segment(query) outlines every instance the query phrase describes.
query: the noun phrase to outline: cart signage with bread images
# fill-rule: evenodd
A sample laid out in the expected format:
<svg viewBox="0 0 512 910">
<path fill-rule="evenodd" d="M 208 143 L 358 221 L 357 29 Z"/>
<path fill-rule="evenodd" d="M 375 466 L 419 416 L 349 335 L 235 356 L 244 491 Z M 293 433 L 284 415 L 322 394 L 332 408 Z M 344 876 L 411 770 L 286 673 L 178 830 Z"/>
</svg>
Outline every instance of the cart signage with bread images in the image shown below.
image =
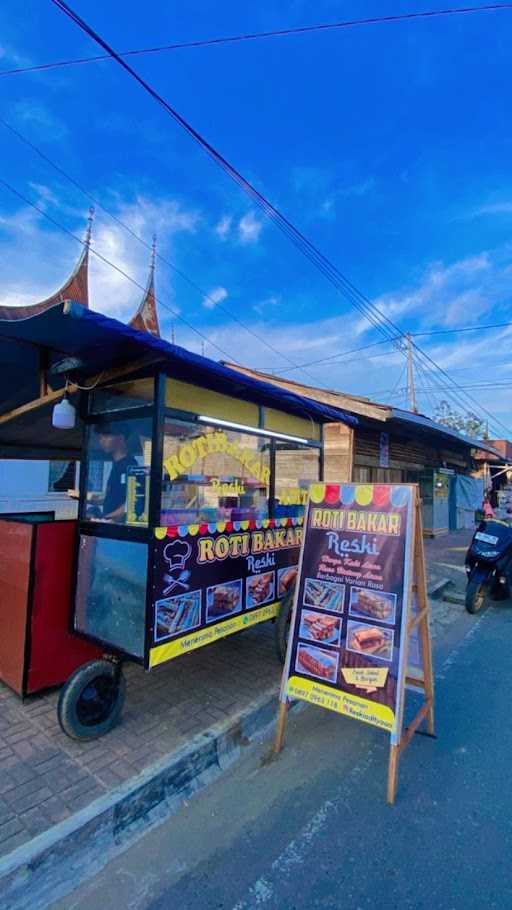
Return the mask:
<svg viewBox="0 0 512 910">
<path fill-rule="evenodd" d="M 151 667 L 252 625 L 273 618 L 277 615 L 280 600 L 294 586 L 303 530 L 301 517 L 198 525 L 156 529 L 153 550 L 154 621 L 150 654 Z"/>
<path fill-rule="evenodd" d="M 287 701 L 299 699 L 375 726 L 390 733 L 392 751 L 388 795 L 390 803 L 395 799 L 397 755 L 425 717 L 433 734 L 432 670 L 420 511 L 416 488 L 412 485 L 312 484 L 304 528 L 304 535 L 280 699 L 281 707 L 275 751 L 282 749 Z M 402 732 L 405 686 L 423 692 L 425 701 L 408 731 Z"/>
</svg>

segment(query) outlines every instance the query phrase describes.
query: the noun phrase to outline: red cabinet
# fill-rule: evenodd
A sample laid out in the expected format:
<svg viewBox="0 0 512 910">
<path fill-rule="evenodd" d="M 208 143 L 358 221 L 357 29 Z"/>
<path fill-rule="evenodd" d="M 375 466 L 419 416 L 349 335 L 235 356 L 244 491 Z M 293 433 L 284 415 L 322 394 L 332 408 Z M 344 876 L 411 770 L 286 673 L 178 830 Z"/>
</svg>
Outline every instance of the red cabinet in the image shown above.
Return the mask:
<svg viewBox="0 0 512 910">
<path fill-rule="evenodd" d="M 0 680 L 22 696 L 63 683 L 77 667 L 101 654 L 100 649 L 69 632 L 74 554 L 77 525 L 75 521 L 36 521 L 16 519 L 0 520 Z"/>
</svg>

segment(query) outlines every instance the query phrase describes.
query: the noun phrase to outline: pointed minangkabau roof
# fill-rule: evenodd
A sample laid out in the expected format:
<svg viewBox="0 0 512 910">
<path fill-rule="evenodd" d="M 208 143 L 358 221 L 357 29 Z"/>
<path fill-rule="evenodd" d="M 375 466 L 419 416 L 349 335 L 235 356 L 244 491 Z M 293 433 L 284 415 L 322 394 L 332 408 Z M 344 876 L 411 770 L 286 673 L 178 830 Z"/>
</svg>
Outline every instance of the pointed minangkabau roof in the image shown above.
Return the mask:
<svg viewBox="0 0 512 910">
<path fill-rule="evenodd" d="M 130 326 L 140 331 L 145 331 L 159 338 L 160 333 L 155 292 L 155 269 L 156 247 L 156 238 L 154 235 L 153 240 L 150 264 L 150 272 L 147 287 L 141 302 L 135 314 L 129 322 Z"/>
<path fill-rule="evenodd" d="M 41 313 L 66 299 L 72 299 L 85 307 L 89 307 L 88 290 L 88 263 L 94 210 L 90 208 L 87 227 L 81 255 L 75 268 L 70 277 L 59 290 L 49 297 L 38 303 L 25 306 L 0 306 L 0 319 L 13 321 L 30 318 Z"/>
</svg>

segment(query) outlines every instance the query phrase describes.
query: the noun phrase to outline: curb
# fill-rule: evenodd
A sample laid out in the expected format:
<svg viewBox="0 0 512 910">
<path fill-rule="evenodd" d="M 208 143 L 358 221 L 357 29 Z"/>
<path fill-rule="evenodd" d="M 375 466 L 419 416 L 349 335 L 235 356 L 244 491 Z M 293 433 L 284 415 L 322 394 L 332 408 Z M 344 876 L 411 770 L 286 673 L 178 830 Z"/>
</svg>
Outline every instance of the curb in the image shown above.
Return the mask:
<svg viewBox="0 0 512 910">
<path fill-rule="evenodd" d="M 427 592 L 429 597 L 435 600 L 443 599 L 445 592 L 455 587 L 454 583 L 451 579 L 447 578 L 442 578 L 437 582 L 430 587 Z"/>
<path fill-rule="evenodd" d="M 242 749 L 258 738 L 263 739 L 270 735 L 275 725 L 277 702 L 277 692 L 256 698 L 243 714 L 214 725 L 206 733 L 197 735 L 192 741 L 145 770 L 135 778 L 96 800 L 89 806 L 18 848 L 0 860 L 0 910 L 41 910 L 70 892 L 85 878 L 98 871 L 154 825 L 176 812 L 183 801 L 218 778 L 241 757 Z M 296 711 L 299 702 L 289 706 Z"/>
</svg>

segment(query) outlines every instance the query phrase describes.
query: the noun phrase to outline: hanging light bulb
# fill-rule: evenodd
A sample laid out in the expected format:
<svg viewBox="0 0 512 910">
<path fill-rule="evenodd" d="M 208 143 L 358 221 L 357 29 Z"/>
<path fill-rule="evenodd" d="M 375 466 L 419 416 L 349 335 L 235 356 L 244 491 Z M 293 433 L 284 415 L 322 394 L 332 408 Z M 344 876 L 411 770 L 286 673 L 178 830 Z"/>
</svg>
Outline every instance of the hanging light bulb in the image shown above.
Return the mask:
<svg viewBox="0 0 512 910">
<path fill-rule="evenodd" d="M 67 392 L 66 391 L 64 398 L 54 406 L 52 414 L 52 426 L 59 429 L 71 429 L 75 427 L 76 421 L 76 409 L 71 403 Z"/>
</svg>

